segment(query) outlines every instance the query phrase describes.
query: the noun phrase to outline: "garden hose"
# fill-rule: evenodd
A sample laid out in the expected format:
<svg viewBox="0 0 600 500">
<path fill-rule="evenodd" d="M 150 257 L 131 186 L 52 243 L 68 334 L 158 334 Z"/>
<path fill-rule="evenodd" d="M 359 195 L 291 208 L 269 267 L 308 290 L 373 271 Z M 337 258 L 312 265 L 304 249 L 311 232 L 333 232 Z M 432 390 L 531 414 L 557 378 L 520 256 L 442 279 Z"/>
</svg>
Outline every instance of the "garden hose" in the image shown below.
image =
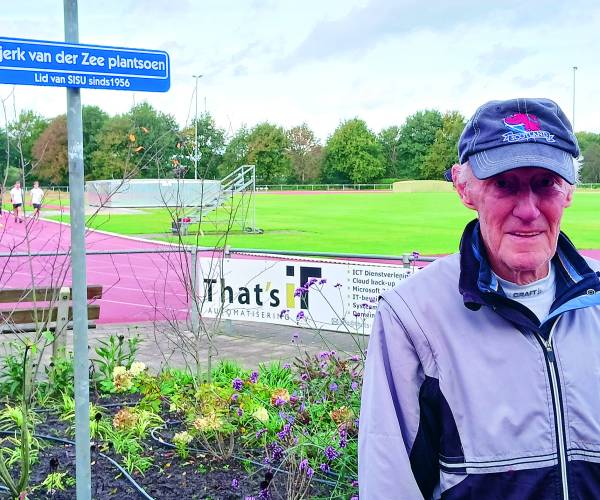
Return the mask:
<svg viewBox="0 0 600 500">
<path fill-rule="evenodd" d="M 175 449 L 177 447 L 172 443 L 167 441 L 162 438 L 155 435 L 156 431 L 160 430 L 162 427 L 155 427 L 150 430 L 151 437 L 158 443 L 169 448 Z M 231 457 L 242 462 L 247 462 L 260 467 L 264 467 L 265 463 L 258 462 L 251 459 L 235 455 Z M 313 478 L 312 481 L 336 487 L 338 483 L 333 481 L 317 478 Z M 191 451 L 199 453 L 209 453 L 208 450 L 195 448 L 187 448 Z M 274 471 L 290 475 L 289 471 L 280 468 L 272 467 Z M 179 423 L 179 421 L 174 421 L 170 423 Z"/>
<path fill-rule="evenodd" d="M 123 467 L 110 457 L 101 452 L 98 451 L 97 454 L 106 459 L 114 465 L 141 495 L 141 496 L 147 500 L 156 500 L 148 494 L 133 478 Z M 32 436 L 41 439 L 75 446 L 75 442 L 70 440 L 53 436 L 37 434 L 32 434 Z M 0 431 L 0 435 L 14 435 L 16 431 Z"/>
</svg>

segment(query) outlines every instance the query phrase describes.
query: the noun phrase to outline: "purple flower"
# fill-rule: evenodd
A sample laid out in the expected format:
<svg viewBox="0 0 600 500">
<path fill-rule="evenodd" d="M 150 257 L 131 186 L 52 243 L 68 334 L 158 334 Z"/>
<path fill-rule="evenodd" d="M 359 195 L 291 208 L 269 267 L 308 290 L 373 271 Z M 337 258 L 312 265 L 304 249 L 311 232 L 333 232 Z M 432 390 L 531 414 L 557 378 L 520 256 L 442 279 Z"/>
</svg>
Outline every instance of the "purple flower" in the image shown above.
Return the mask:
<svg viewBox="0 0 600 500">
<path fill-rule="evenodd" d="M 290 402 L 291 404 L 295 404 L 298 400 L 298 397 L 294 395 L 290 396 Z"/>
<path fill-rule="evenodd" d="M 326 463 L 321 463 L 319 467 L 324 473 L 328 473 L 331 472 L 330 466 Z"/>
<path fill-rule="evenodd" d="M 358 383 L 355 381 L 354 380 L 351 384 L 351 389 L 354 391 L 356 391 L 358 387 Z"/>
<path fill-rule="evenodd" d="M 283 364 L 282 368 L 285 370 L 290 369 L 291 367 L 290 363 L 287 363 L 287 362 Z"/>
<path fill-rule="evenodd" d="M 232 387 L 235 389 L 233 390 L 240 391 L 243 387 L 243 381 L 239 378 L 235 378 L 232 382 Z"/>
<path fill-rule="evenodd" d="M 304 458 L 306 459 L 301 460 L 299 464 L 299 470 L 303 470 L 308 467 L 308 459 Z"/>
<path fill-rule="evenodd" d="M 278 396 L 278 397 L 275 398 L 274 404 L 276 407 L 283 406 L 288 402 L 284 399 Z"/>
<path fill-rule="evenodd" d="M 359 484 L 357 480 L 353 480 L 351 483 L 351 486 L 354 488 L 358 488 Z M 356 497 L 357 499 L 359 498 L 357 497 Z"/>
<path fill-rule="evenodd" d="M 312 478 L 313 474 L 314 476 L 314 472 L 313 468 L 309 466 L 306 470 L 306 474 L 308 478 Z"/>
<path fill-rule="evenodd" d="M 252 496 L 247 496 L 246 495 L 245 500 L 256 500 L 256 497 Z"/>
<path fill-rule="evenodd" d="M 327 459 L 331 461 L 335 460 L 339 455 L 339 454 L 332 446 L 328 446 L 323 452 Z"/>
<path fill-rule="evenodd" d="M 318 282 L 318 279 L 316 278 L 310 278 L 304 286 L 305 289 L 307 289 L 311 287 L 313 285 Z"/>
<path fill-rule="evenodd" d="M 356 317 L 358 317 L 362 314 L 361 313 L 357 311 L 353 311 L 353 315 Z"/>
<path fill-rule="evenodd" d="M 296 317 L 296 321 L 299 321 L 305 318 L 305 314 L 304 311 L 299 311 Z"/>
<path fill-rule="evenodd" d="M 258 496 L 258 499 L 265 500 L 270 500 L 271 498 L 271 496 L 267 488 L 263 489 L 261 489 Z"/>
<path fill-rule="evenodd" d="M 256 438 L 259 439 L 263 434 L 267 432 L 267 429 L 264 428 L 259 430 L 256 433 Z"/>
<path fill-rule="evenodd" d="M 333 382 L 330 384 L 329 385 L 329 390 L 332 392 L 336 392 L 338 390 L 338 386 L 337 383 Z"/>
<path fill-rule="evenodd" d="M 282 458 L 285 450 L 276 442 L 273 442 L 268 445 L 268 448 L 271 452 L 273 460 L 277 461 L 278 460 Z"/>
<path fill-rule="evenodd" d="M 351 361 L 360 361 L 360 356 L 355 354 L 356 355 L 352 355 L 350 358 Z"/>
<path fill-rule="evenodd" d="M 237 412 L 238 417 L 242 417 L 243 415 L 243 409 L 238 407 Z"/>
<path fill-rule="evenodd" d="M 319 285 L 323 285 L 323 284 L 327 283 L 327 279 L 325 278 L 321 278 L 323 279 L 320 279 L 318 283 Z"/>
<path fill-rule="evenodd" d="M 320 352 L 318 356 L 322 359 L 328 359 L 330 355 L 330 352 L 328 351 L 322 351 L 324 352 Z"/>
<path fill-rule="evenodd" d="M 420 256 L 420 253 L 417 251 L 413 251 L 412 254 L 412 256 L 414 260 L 418 260 Z"/>
<path fill-rule="evenodd" d="M 277 437 L 281 440 L 283 440 L 289 436 L 290 436 L 291 432 L 291 425 L 289 424 L 285 424 L 280 432 L 277 433 Z"/>
<path fill-rule="evenodd" d="M 239 480 L 235 478 L 234 478 L 231 483 L 231 487 L 234 489 L 238 489 L 239 487 Z"/>
<path fill-rule="evenodd" d="M 300 297 L 307 293 L 308 291 L 307 289 L 303 287 L 299 287 L 298 289 L 297 287 L 294 293 L 294 297 Z"/>
<path fill-rule="evenodd" d="M 238 393 L 234 393 L 231 397 L 231 401 L 234 402 L 234 403 L 238 401 L 239 395 Z"/>
<path fill-rule="evenodd" d="M 352 500 L 359 500 L 359 496 L 358 495 L 354 495 L 349 499 Z"/>
<path fill-rule="evenodd" d="M 310 377 L 309 376 L 307 373 L 302 373 L 300 377 L 302 381 L 308 381 Z"/>
<path fill-rule="evenodd" d="M 259 375 L 260 374 L 256 371 L 253 371 L 250 376 L 250 383 L 254 384 L 258 381 Z"/>
<path fill-rule="evenodd" d="M 279 315 L 280 319 L 281 319 L 288 314 L 290 310 L 288 309 L 282 309 Z"/>
<path fill-rule="evenodd" d="M 364 308 L 368 308 L 366 309 L 370 308 L 370 304 L 365 302 L 363 302 L 360 307 Z"/>
</svg>

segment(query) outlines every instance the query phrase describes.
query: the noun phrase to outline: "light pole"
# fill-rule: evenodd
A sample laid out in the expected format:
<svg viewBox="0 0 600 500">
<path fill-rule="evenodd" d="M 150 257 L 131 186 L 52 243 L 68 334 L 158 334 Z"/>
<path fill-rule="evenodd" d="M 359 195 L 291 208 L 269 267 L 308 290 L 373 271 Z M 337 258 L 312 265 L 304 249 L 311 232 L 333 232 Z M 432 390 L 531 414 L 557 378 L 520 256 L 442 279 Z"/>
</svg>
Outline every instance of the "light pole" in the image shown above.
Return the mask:
<svg viewBox="0 0 600 500">
<path fill-rule="evenodd" d="M 572 109 L 572 124 L 573 132 L 575 132 L 575 93 L 576 75 L 576 71 L 578 68 L 577 66 L 573 66 L 573 88 Z"/>
<path fill-rule="evenodd" d="M 198 80 L 204 75 L 200 74 L 198 75 L 192 75 L 195 79 L 195 135 L 194 158 L 194 179 L 197 180 L 198 176 L 198 121 L 197 123 L 198 115 Z"/>
</svg>

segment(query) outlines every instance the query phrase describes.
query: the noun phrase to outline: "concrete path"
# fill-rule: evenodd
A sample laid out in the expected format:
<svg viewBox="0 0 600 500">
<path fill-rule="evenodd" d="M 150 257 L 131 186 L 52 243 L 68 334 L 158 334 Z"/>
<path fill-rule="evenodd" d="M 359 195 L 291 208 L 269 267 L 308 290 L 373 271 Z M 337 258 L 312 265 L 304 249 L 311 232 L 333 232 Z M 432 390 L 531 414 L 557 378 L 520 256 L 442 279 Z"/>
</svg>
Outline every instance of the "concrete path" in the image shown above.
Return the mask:
<svg viewBox="0 0 600 500">
<path fill-rule="evenodd" d="M 232 360 L 247 368 L 257 368 L 259 364 L 278 360 L 282 363 L 292 363 L 297 356 L 302 357 L 307 353 L 312 355 L 327 350 L 334 350 L 345 357 L 365 351 L 368 341 L 368 336 L 325 331 L 319 332 L 299 328 L 250 322 L 230 322 L 224 322 L 221 329 L 214 337 L 213 364 L 221 360 Z M 105 340 L 111 335 L 122 335 L 127 339 L 138 335 L 141 339 L 137 360 L 145 363 L 155 374 L 166 366 L 180 368 L 194 366 L 194 362 L 187 349 L 182 348 L 182 339 L 192 340 L 190 333 L 185 331 L 185 324 L 164 323 L 116 324 L 100 324 L 97 328 L 89 330 L 90 358 L 96 357 L 95 349 L 100 339 Z M 11 350 L 11 342 L 17 340 L 16 336 L 11 334 L 0 335 L 0 357 Z M 206 367 L 208 344 L 203 338 L 199 352 L 199 357 L 202 370 Z M 47 348 L 42 363 L 48 363 L 51 349 Z M 72 351 L 72 332 L 68 332 L 67 345 Z"/>
</svg>

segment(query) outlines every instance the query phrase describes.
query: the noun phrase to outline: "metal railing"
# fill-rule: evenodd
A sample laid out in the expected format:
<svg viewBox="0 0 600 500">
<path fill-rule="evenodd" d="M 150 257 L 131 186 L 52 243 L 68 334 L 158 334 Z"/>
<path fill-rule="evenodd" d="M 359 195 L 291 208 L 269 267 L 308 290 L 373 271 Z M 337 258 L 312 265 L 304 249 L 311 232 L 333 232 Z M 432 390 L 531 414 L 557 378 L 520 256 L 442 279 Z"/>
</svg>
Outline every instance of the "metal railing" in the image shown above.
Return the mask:
<svg viewBox="0 0 600 500">
<path fill-rule="evenodd" d="M 85 255 L 112 255 L 145 254 L 177 253 L 182 252 L 193 254 L 208 252 L 222 255 L 227 258 L 234 254 L 260 254 L 277 256 L 322 257 L 336 259 L 355 259 L 399 261 L 406 267 L 410 266 L 412 262 L 432 262 L 440 257 L 428 256 L 415 256 L 412 252 L 394 256 L 379 254 L 368 254 L 329 252 L 296 251 L 247 248 L 217 247 L 206 247 L 187 245 L 165 246 L 164 248 L 128 250 L 87 250 Z M 48 257 L 68 256 L 71 252 L 48 252 L 17 253 L 4 252 L 0 253 L 0 258 Z"/>
</svg>

